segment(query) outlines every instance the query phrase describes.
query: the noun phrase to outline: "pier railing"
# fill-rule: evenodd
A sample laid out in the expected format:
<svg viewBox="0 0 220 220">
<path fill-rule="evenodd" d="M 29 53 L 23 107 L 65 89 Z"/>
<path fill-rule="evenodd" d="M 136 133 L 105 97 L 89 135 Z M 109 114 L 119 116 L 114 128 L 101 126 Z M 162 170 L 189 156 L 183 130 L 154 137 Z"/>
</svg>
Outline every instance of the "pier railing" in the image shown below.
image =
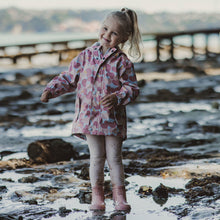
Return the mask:
<svg viewBox="0 0 220 220">
<path fill-rule="evenodd" d="M 142 35 L 145 36 L 152 36 L 152 40 L 156 41 L 156 56 L 157 61 L 160 61 L 160 50 L 166 47 L 169 51 L 168 51 L 170 55 L 169 58 L 171 60 L 175 60 L 175 56 L 174 55 L 175 51 L 175 47 L 184 47 L 190 49 L 192 53 L 192 58 L 194 58 L 196 54 L 195 39 L 194 39 L 197 34 L 201 34 L 205 35 L 205 48 L 204 46 L 205 51 L 204 53 L 207 58 L 212 52 L 212 54 L 214 53 L 209 50 L 208 44 L 209 46 L 209 40 L 210 35 L 216 34 L 220 36 L 220 28 L 216 28 L 212 29 L 207 29 L 193 30 L 183 31 L 160 33 L 147 33 Z M 192 46 L 188 47 L 184 45 L 178 45 L 174 43 L 174 38 L 176 37 L 183 36 L 187 36 L 187 35 L 191 37 L 191 45 Z M 169 40 L 169 45 L 164 45 L 161 43 L 165 40 Z M 220 54 L 220 38 L 219 39 L 219 45 L 218 52 L 216 53 Z"/>
<path fill-rule="evenodd" d="M 33 42 L 34 43 L 13 44 L 4 45 L 0 45 L 0 59 L 8 59 L 12 60 L 14 64 L 16 64 L 18 59 L 21 58 L 28 58 L 31 63 L 31 58 L 36 55 L 43 54 L 58 54 L 59 56 L 59 61 L 63 61 L 63 54 L 65 54 L 71 52 L 73 53 L 73 56 L 77 54 L 88 46 L 95 42 L 98 39 L 88 38 L 80 38 L 78 39 L 63 40 L 57 41 Z M 7 50 L 11 48 L 16 48 L 15 51 L 17 52 L 13 53 L 8 53 Z M 70 44 L 75 42 L 81 42 L 80 46 L 70 46 L 72 45 Z M 39 48 L 45 45 L 50 45 L 50 47 L 46 49 L 41 49 Z"/>
<path fill-rule="evenodd" d="M 80 38 L 78 39 L 74 39 L 57 41 L 37 42 L 30 43 L 24 44 L 16 44 L 0 45 L 0 59 L 10 59 L 15 65 L 18 59 L 23 57 L 28 58 L 30 62 L 32 57 L 36 55 L 43 54 L 59 54 L 59 61 L 64 60 L 63 55 L 71 52 L 71 56 L 75 56 L 81 51 L 96 41 L 98 40 L 94 38 Z M 218 34 L 218 37 L 220 32 L 220 28 L 216 28 L 214 29 L 208 29 L 189 31 L 168 32 L 156 33 L 143 33 L 142 35 L 143 41 L 152 41 L 156 42 L 155 51 L 156 49 L 156 61 L 161 61 L 161 50 L 166 49 L 169 54 L 168 59 L 175 61 L 175 48 L 180 47 L 184 47 L 192 51 L 192 58 L 194 58 L 196 54 L 194 36 L 198 34 L 202 34 L 206 36 L 205 47 L 205 51 L 204 53 L 208 58 L 211 52 L 208 47 L 209 43 L 209 36 L 213 34 Z M 191 45 L 189 46 L 182 45 L 178 45 L 174 43 L 174 38 L 179 36 L 183 36 L 187 35 L 191 37 Z M 8 49 L 13 47 L 17 49 L 16 53 L 10 54 L 7 51 Z M 49 49 L 43 50 L 39 50 L 39 47 L 43 45 L 50 45 Z M 81 42 L 80 46 L 73 46 L 75 42 Z M 220 49 L 219 47 L 217 54 L 220 54 Z M 164 40 L 166 40 L 166 44 L 162 44 Z"/>
</svg>

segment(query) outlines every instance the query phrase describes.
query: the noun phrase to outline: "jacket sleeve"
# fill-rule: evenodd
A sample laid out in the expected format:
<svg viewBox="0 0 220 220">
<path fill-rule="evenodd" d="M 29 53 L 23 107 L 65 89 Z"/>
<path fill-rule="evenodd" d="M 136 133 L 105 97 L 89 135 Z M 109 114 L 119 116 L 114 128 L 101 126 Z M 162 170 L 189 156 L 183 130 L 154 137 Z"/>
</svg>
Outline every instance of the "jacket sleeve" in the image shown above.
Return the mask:
<svg viewBox="0 0 220 220">
<path fill-rule="evenodd" d="M 126 105 L 132 102 L 136 99 L 139 94 L 139 88 L 137 82 L 136 75 L 134 69 L 133 63 L 130 60 L 126 59 L 120 64 L 119 71 L 119 78 L 121 85 L 121 89 L 115 93 L 118 99 L 118 105 Z"/>
<path fill-rule="evenodd" d="M 76 90 L 78 79 L 79 81 L 80 73 L 82 72 L 84 59 L 84 51 L 82 51 L 79 55 L 72 60 L 67 71 L 62 72 L 61 74 L 55 77 L 49 82 L 44 90 L 45 91 L 50 91 L 51 95 L 51 98 L 54 98 L 69 92 L 72 92 Z"/>
</svg>

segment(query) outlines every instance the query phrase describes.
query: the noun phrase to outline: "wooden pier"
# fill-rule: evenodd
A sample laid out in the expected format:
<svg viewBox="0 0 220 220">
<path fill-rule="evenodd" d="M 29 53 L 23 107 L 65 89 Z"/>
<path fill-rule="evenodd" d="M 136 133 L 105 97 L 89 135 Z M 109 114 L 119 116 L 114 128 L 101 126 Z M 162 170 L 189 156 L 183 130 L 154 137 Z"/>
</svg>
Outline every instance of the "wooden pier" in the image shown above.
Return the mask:
<svg viewBox="0 0 220 220">
<path fill-rule="evenodd" d="M 60 63 L 63 59 L 63 54 L 71 53 L 71 56 L 76 56 L 77 54 L 88 46 L 94 43 L 98 39 L 92 38 L 82 38 L 78 39 L 73 39 L 61 41 L 34 42 L 27 44 L 20 44 L 0 45 L 0 59 L 10 59 L 16 65 L 18 58 L 28 58 L 30 62 L 32 57 L 36 55 L 43 54 L 58 54 Z M 220 48 L 218 48 L 218 52 L 213 53 L 213 52 L 209 50 L 209 36 L 215 34 L 219 36 L 220 28 L 213 29 L 209 29 L 189 31 L 170 32 L 164 33 L 147 33 L 141 34 L 144 42 L 148 41 L 152 41 L 156 42 L 155 50 L 156 52 L 156 61 L 161 61 L 161 51 L 165 49 L 168 53 L 168 59 L 174 61 L 175 61 L 175 50 L 181 47 L 190 50 L 192 54 L 192 59 L 198 54 L 196 50 L 194 37 L 198 34 L 202 34 L 206 36 L 205 40 L 206 39 L 204 51 L 205 56 L 208 57 L 212 54 L 219 55 L 220 53 Z M 191 46 L 182 45 L 174 43 L 174 38 L 181 36 L 191 36 Z M 17 52 L 14 54 L 8 54 L 7 50 L 12 47 L 17 48 Z M 50 49 L 44 50 L 39 50 L 38 48 L 43 45 L 51 45 Z M 70 45 L 76 42 L 83 42 L 81 47 L 74 47 Z M 166 44 L 163 44 L 164 40 L 166 40 Z"/>
<path fill-rule="evenodd" d="M 88 46 L 94 43 L 98 39 L 90 38 L 86 38 L 80 39 L 82 38 L 78 39 L 73 39 L 61 41 L 55 41 L 37 42 L 22 44 L 16 44 L 0 45 L 0 50 L 1 54 L 0 55 L 0 59 L 8 59 L 12 60 L 13 64 L 16 64 L 18 59 L 21 58 L 28 58 L 30 62 L 32 57 L 37 55 L 44 54 L 58 54 L 60 63 L 63 59 L 63 54 L 71 53 L 74 56 L 78 55 L 77 54 Z M 9 54 L 6 51 L 10 48 L 17 48 L 17 53 Z M 51 45 L 50 49 L 44 50 L 40 50 L 37 48 L 44 45 Z M 82 42 L 82 44 L 80 47 L 72 46 L 70 44 L 76 42 Z"/>
<path fill-rule="evenodd" d="M 156 41 L 156 60 L 160 62 L 160 55 L 161 49 L 168 49 L 169 51 L 169 59 L 175 61 L 175 48 L 180 47 L 182 47 L 190 49 L 192 53 L 192 58 L 194 58 L 197 53 L 196 52 L 195 41 L 194 39 L 196 35 L 201 34 L 205 35 L 206 42 L 205 43 L 205 49 L 204 53 L 207 58 L 212 54 L 213 54 L 213 52 L 209 50 L 209 39 L 210 35 L 217 34 L 219 37 L 219 46 L 217 54 L 220 54 L 220 28 L 217 28 L 213 29 L 203 29 L 191 31 L 167 32 L 169 33 L 147 33 L 142 35 L 145 36 L 152 36 L 152 39 Z M 174 38 L 180 36 L 190 36 L 191 38 L 191 45 L 192 46 L 188 47 L 184 45 L 178 45 L 174 43 Z M 163 45 L 162 41 L 167 40 L 169 41 L 169 45 Z"/>
</svg>

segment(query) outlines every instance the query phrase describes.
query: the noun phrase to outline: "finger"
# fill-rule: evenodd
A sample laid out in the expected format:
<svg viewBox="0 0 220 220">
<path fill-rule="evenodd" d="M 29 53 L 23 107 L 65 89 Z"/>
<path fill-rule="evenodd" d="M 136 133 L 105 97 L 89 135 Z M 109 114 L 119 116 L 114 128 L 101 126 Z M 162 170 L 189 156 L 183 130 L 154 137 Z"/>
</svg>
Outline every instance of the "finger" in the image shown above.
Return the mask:
<svg viewBox="0 0 220 220">
<path fill-rule="evenodd" d="M 107 102 L 109 103 L 103 104 L 104 108 L 112 109 L 114 106 L 115 105 L 111 102 Z"/>
<path fill-rule="evenodd" d="M 102 105 L 106 107 L 107 106 L 111 106 L 113 104 L 112 101 L 108 100 L 109 101 L 102 102 Z"/>
<path fill-rule="evenodd" d="M 104 106 L 104 109 L 111 110 L 113 107 L 114 106 Z"/>
<path fill-rule="evenodd" d="M 41 99 L 42 102 L 48 102 L 48 98 L 46 94 L 42 94 Z"/>
<path fill-rule="evenodd" d="M 109 107 L 112 106 L 112 103 L 109 102 L 109 103 L 104 104 L 105 107 Z"/>
<path fill-rule="evenodd" d="M 43 99 L 45 98 L 41 99 L 42 102 L 48 102 L 48 99 Z"/>
<path fill-rule="evenodd" d="M 102 98 L 101 101 L 101 102 L 105 102 L 109 100 L 109 96 L 106 96 Z"/>
<path fill-rule="evenodd" d="M 105 105 L 111 102 L 108 100 L 101 100 L 101 102 L 99 102 L 103 105 Z"/>
</svg>

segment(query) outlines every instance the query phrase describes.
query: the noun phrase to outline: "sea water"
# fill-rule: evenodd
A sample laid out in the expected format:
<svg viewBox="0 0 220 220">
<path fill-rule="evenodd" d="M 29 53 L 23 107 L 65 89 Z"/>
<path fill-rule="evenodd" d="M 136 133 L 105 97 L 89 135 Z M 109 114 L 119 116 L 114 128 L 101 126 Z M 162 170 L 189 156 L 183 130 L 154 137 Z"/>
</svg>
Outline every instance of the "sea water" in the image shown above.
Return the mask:
<svg viewBox="0 0 220 220">
<path fill-rule="evenodd" d="M 55 32 L 53 33 L 49 32 L 47 33 L 22 33 L 18 34 L 6 33 L 0 33 L 0 46 L 9 45 L 13 45 L 22 44 L 46 42 L 55 41 L 60 41 L 71 40 L 96 38 L 98 34 L 94 33 L 69 33 Z"/>
</svg>

